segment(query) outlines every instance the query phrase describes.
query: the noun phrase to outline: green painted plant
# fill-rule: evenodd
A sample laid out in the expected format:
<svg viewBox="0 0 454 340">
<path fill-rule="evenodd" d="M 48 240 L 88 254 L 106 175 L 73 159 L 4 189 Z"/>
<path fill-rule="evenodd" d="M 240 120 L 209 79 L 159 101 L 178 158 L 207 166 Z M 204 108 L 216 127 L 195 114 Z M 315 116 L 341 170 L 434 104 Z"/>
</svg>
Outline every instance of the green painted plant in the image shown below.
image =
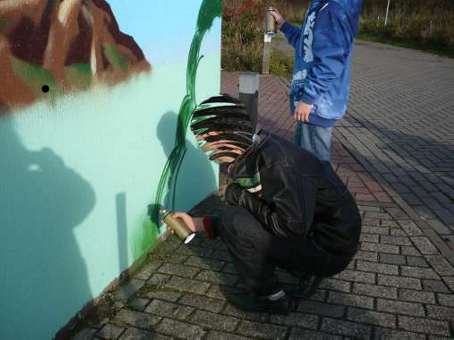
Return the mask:
<svg viewBox="0 0 454 340">
<path fill-rule="evenodd" d="M 151 225 L 144 225 L 145 228 L 151 228 L 158 231 L 160 225 L 159 216 L 159 210 L 162 205 L 173 210 L 175 206 L 175 200 L 176 184 L 180 168 L 186 152 L 186 136 L 193 111 L 197 105 L 195 89 L 196 83 L 197 70 L 201 59 L 200 50 L 205 35 L 212 26 L 215 19 L 221 16 L 222 10 L 221 0 L 203 0 L 199 11 L 196 30 L 191 45 L 187 61 L 186 80 L 186 94 L 180 105 L 174 147 L 162 171 L 154 202 L 149 208 L 149 214 L 151 221 Z M 153 245 L 149 240 L 149 237 L 142 237 L 139 246 L 135 247 L 136 251 L 136 255 L 141 255 Z M 150 230 L 143 230 L 144 234 L 148 235 L 155 232 Z"/>
</svg>

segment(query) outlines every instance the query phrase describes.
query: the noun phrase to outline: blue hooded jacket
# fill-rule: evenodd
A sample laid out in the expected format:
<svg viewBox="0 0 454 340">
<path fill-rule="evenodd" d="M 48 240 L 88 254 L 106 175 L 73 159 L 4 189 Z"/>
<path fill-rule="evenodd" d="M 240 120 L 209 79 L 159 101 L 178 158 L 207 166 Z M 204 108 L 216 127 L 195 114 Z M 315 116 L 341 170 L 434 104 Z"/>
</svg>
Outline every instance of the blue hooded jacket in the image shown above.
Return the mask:
<svg viewBox="0 0 454 340">
<path fill-rule="evenodd" d="M 358 30 L 362 0 L 313 0 L 307 12 L 305 20 L 300 29 L 286 22 L 282 25 L 281 30 L 285 35 L 290 44 L 295 48 L 295 61 L 290 96 L 291 109 L 293 113 L 297 101 L 301 101 L 314 106 L 309 118 L 309 123 L 320 126 L 327 127 L 333 126 L 337 120 L 346 113 L 350 84 L 351 57 L 353 42 Z"/>
</svg>

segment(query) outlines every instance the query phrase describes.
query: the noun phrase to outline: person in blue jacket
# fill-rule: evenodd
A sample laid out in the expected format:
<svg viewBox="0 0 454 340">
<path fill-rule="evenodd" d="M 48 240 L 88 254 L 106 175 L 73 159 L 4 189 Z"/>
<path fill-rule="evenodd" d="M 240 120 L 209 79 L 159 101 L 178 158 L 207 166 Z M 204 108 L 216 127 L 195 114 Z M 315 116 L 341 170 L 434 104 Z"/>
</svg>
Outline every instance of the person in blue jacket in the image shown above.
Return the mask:
<svg viewBox="0 0 454 340">
<path fill-rule="evenodd" d="M 297 122 L 295 136 L 295 143 L 315 154 L 321 161 L 330 161 L 331 155 L 331 142 L 333 125 L 346 113 L 349 91 L 352 48 L 355 37 L 358 31 L 360 12 L 363 0 L 314 0 L 310 3 L 303 26 L 298 28 L 287 22 L 274 7 L 271 13 L 288 41 L 295 49 L 295 61 L 291 86 L 290 97 L 291 112 Z"/>
</svg>

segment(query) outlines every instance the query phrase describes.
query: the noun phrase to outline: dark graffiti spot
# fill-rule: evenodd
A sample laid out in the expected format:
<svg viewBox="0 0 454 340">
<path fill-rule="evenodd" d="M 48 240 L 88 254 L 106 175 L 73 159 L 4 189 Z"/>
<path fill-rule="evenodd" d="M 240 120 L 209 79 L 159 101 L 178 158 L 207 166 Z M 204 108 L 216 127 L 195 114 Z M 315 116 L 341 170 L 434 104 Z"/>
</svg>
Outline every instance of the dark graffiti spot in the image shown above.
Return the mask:
<svg viewBox="0 0 454 340">
<path fill-rule="evenodd" d="M 48 85 L 43 85 L 41 89 L 43 93 L 48 93 L 50 89 Z"/>
</svg>

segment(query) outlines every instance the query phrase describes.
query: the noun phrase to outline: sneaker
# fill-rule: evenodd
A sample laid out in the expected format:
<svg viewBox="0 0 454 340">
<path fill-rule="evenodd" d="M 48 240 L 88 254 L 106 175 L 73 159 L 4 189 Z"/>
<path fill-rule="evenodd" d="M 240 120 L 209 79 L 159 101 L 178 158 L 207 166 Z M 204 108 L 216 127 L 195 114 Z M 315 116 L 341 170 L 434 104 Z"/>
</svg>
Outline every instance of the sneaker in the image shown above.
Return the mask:
<svg viewBox="0 0 454 340">
<path fill-rule="evenodd" d="M 292 299 L 288 297 L 284 290 L 281 289 L 272 294 L 264 296 L 255 295 L 246 291 L 228 292 L 224 292 L 226 299 L 233 305 L 244 311 L 253 312 L 266 312 L 276 314 L 288 315 L 290 311 L 294 310 L 295 306 Z"/>
</svg>

